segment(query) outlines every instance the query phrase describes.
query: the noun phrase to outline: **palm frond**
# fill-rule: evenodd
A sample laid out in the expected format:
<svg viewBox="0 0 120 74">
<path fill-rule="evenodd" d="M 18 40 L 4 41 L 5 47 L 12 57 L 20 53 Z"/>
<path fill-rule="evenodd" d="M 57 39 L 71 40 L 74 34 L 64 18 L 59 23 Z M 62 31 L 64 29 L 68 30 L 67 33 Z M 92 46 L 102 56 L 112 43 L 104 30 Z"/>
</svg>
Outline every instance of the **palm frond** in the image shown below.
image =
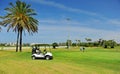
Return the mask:
<svg viewBox="0 0 120 74">
<path fill-rule="evenodd" d="M 5 16 L 1 16 L 0 18 L 2 18 L 3 19 L 2 24 L 6 26 L 8 26 L 8 31 L 11 29 L 13 29 L 13 31 L 17 32 L 18 30 L 22 28 L 23 31 L 25 31 L 25 30 L 29 33 L 31 34 L 35 32 L 38 32 L 38 20 L 32 17 L 35 15 L 37 15 L 34 10 L 34 9 L 29 8 L 31 7 L 31 5 L 24 3 L 26 2 L 20 2 L 22 1 L 18 0 L 16 2 L 16 4 L 10 3 L 10 6 L 12 6 L 4 9 L 8 12 L 7 13 Z"/>
</svg>

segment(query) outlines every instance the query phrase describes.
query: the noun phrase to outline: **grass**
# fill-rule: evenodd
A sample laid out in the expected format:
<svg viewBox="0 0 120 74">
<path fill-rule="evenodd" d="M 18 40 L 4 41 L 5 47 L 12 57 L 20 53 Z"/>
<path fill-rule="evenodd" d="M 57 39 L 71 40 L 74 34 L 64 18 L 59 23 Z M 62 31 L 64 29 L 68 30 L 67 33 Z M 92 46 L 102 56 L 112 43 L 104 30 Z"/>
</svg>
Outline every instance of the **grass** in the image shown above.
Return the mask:
<svg viewBox="0 0 120 74">
<path fill-rule="evenodd" d="M 118 46 L 118 48 L 112 49 L 94 48 L 86 48 L 86 51 L 84 53 L 79 51 L 79 48 L 71 48 L 70 50 L 64 49 L 55 49 L 57 50 L 52 49 L 52 54 L 53 52 L 54 59 L 49 61 L 45 60 L 31 60 L 31 49 L 25 50 L 24 49 L 22 53 L 19 52 L 17 53 L 12 50 L 1 50 L 0 53 L 0 74 L 120 74 L 120 53 L 119 51 L 116 52 L 116 49 L 118 50 L 120 48 Z"/>
</svg>

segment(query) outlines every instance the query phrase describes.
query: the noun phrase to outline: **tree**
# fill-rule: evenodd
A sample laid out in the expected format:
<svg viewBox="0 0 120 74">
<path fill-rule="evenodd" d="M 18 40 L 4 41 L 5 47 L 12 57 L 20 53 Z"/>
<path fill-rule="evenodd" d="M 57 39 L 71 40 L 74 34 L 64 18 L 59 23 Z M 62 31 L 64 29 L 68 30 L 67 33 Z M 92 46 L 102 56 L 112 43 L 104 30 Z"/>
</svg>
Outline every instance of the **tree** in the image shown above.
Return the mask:
<svg viewBox="0 0 120 74">
<path fill-rule="evenodd" d="M 114 47 L 117 43 L 113 40 L 107 40 L 109 41 L 105 40 L 104 41 L 104 45 L 103 43 L 104 48 L 108 48 L 109 45 L 110 48 L 114 48 Z"/>
<path fill-rule="evenodd" d="M 55 41 L 52 45 L 54 50 L 55 48 L 56 50 L 56 48 L 58 45 Z"/>
<path fill-rule="evenodd" d="M 2 21 L 2 25 L 8 26 L 8 30 L 7 31 L 9 31 L 11 29 L 13 29 L 14 32 L 17 32 L 17 40 L 16 49 L 16 53 L 18 50 L 18 41 L 20 45 L 20 53 L 22 50 L 22 33 L 27 31 L 29 34 L 32 34 L 38 31 L 38 19 L 37 21 L 34 17 L 33 19 L 33 15 L 37 15 L 36 14 L 34 10 L 30 8 L 32 6 L 28 4 L 28 6 L 25 2 L 21 2 L 20 0 L 17 0 L 15 4 L 11 3 L 10 4 L 11 7 L 7 8 L 4 9 L 7 11 L 7 14 L 1 18 L 4 19 Z"/>
<path fill-rule="evenodd" d="M 0 33 L 1 31 L 2 27 L 1 29 L 2 23 L 0 21 Z"/>
<path fill-rule="evenodd" d="M 80 40 L 78 40 L 78 46 L 80 46 Z"/>
<path fill-rule="evenodd" d="M 75 42 L 76 40 L 76 47 L 78 44 L 78 40 L 76 38 Z"/>
<path fill-rule="evenodd" d="M 88 43 L 88 46 L 90 46 L 90 42 L 93 40 L 89 38 L 85 38 L 85 39 Z"/>
<path fill-rule="evenodd" d="M 75 47 L 76 45 L 76 43 L 72 43 L 72 46 Z"/>
<path fill-rule="evenodd" d="M 79 46 L 80 44 L 80 40 L 76 40 L 78 39 L 74 40 L 76 41 L 76 46 Z"/>
<path fill-rule="evenodd" d="M 117 43 L 113 40 L 108 40 L 110 48 L 114 48 L 114 47 Z"/>
<path fill-rule="evenodd" d="M 72 44 L 72 41 L 71 40 L 67 40 L 66 44 L 67 48 L 68 50 Z"/>
<path fill-rule="evenodd" d="M 100 38 L 98 41 L 99 46 L 102 46 L 103 44 L 103 40 Z"/>
<path fill-rule="evenodd" d="M 93 40 L 89 38 L 85 38 L 86 41 L 89 42 Z"/>
</svg>

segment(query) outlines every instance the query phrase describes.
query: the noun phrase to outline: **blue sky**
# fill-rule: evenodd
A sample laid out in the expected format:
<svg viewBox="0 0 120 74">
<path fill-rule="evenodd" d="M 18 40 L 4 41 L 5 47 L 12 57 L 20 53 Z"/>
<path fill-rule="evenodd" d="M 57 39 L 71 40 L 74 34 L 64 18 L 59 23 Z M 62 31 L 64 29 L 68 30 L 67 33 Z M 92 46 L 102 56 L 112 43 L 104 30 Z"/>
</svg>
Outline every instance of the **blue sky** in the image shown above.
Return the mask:
<svg viewBox="0 0 120 74">
<path fill-rule="evenodd" d="M 28 34 L 27 33 L 23 35 L 23 43 L 45 43 L 62 42 L 66 42 L 66 41 L 68 38 L 72 40 L 74 43 L 76 39 L 78 39 L 82 41 L 82 42 L 85 41 L 85 38 L 90 38 L 94 41 L 98 40 L 100 38 L 110 40 L 108 39 L 112 39 L 118 42 L 120 42 L 120 4 L 120 0 L 21 0 L 24 1 L 28 4 L 29 4 L 33 5 L 30 7 L 32 8 L 36 11 L 37 15 L 38 16 L 34 16 L 35 18 L 39 20 L 39 32 L 35 34 L 32 36 Z M 6 32 L 6 29 L 8 28 L 2 28 L 2 30 L 0 33 L 0 43 L 11 42 L 16 42 L 16 33 L 12 32 L 12 29 L 10 32 Z M 6 13 L 6 11 L 4 11 L 4 8 L 9 7 L 9 3 L 12 2 L 14 3 L 17 0 L 1 0 L 0 5 L 0 15 L 5 15 Z M 71 20 L 66 20 L 68 18 Z"/>
</svg>

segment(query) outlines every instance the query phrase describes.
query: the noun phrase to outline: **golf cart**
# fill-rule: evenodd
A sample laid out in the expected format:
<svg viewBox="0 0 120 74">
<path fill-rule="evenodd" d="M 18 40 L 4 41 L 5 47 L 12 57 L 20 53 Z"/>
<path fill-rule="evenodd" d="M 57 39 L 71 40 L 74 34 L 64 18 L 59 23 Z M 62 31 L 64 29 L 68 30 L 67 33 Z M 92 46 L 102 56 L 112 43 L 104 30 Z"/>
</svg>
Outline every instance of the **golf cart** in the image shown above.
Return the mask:
<svg viewBox="0 0 120 74">
<path fill-rule="evenodd" d="M 49 60 L 53 59 L 52 53 L 46 51 L 46 48 L 42 53 L 41 50 L 38 49 L 40 48 L 34 47 L 32 49 L 32 58 L 33 60 L 38 59 L 44 59 Z"/>
</svg>

